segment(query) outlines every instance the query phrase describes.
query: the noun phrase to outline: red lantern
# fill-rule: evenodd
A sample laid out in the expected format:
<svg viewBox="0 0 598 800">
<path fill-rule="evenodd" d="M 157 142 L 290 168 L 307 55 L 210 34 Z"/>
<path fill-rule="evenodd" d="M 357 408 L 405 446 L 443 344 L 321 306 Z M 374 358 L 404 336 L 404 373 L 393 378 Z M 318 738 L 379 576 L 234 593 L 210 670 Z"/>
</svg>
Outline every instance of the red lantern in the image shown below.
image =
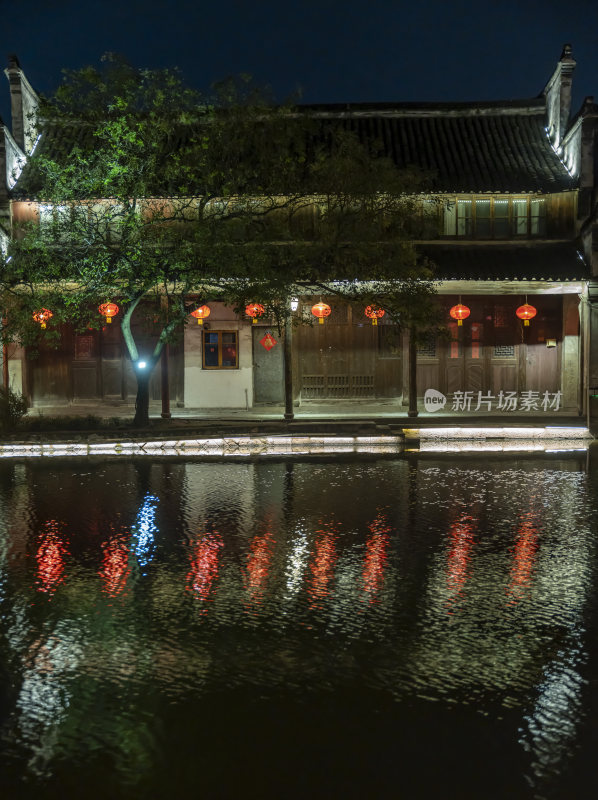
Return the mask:
<svg viewBox="0 0 598 800">
<path fill-rule="evenodd" d="M 199 325 L 203 325 L 203 320 L 209 316 L 211 312 L 210 308 L 206 305 L 202 305 L 202 306 L 198 308 L 191 312 L 191 316 L 197 319 Z"/>
<path fill-rule="evenodd" d="M 119 308 L 115 303 L 105 303 L 100 305 L 98 309 L 99 313 L 105 316 L 107 324 L 112 322 L 112 318 L 118 314 Z"/>
<path fill-rule="evenodd" d="M 525 304 L 516 309 L 516 314 L 519 319 L 523 320 L 524 326 L 529 326 L 529 320 L 535 317 L 537 313 L 536 308 L 526 302 Z"/>
<path fill-rule="evenodd" d="M 43 308 L 33 314 L 33 318 L 36 322 L 40 323 L 42 329 L 45 329 L 47 321 L 54 315 L 49 309 Z"/>
<path fill-rule="evenodd" d="M 468 318 L 471 312 L 469 308 L 460 302 L 451 308 L 449 313 L 452 318 L 457 320 L 457 325 L 462 327 L 462 320 Z"/>
<path fill-rule="evenodd" d="M 382 318 L 385 314 L 385 310 L 378 308 L 373 307 L 368 305 L 365 310 L 365 315 L 372 320 L 372 325 L 377 325 L 378 318 Z"/>
<path fill-rule="evenodd" d="M 252 317 L 252 324 L 256 324 L 259 317 L 263 316 L 265 312 L 264 306 L 258 303 L 250 303 L 245 307 L 245 312 L 248 316 Z"/>
<path fill-rule="evenodd" d="M 324 324 L 324 318 L 330 315 L 331 311 L 331 307 L 327 304 L 321 301 L 311 307 L 311 312 L 314 316 L 318 318 L 320 324 Z"/>
</svg>

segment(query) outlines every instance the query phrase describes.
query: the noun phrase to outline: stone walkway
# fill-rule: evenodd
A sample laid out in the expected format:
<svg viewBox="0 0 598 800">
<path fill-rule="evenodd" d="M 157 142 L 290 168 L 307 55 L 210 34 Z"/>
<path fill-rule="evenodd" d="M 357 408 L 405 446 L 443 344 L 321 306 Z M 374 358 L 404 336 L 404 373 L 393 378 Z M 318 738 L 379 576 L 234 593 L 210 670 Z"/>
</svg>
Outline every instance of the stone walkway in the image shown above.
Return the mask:
<svg viewBox="0 0 598 800">
<path fill-rule="evenodd" d="M 378 401 L 356 401 L 349 403 L 340 401 L 327 403 L 305 402 L 295 408 L 293 421 L 284 421 L 284 407 L 280 405 L 262 405 L 249 409 L 171 408 L 171 419 L 161 419 L 161 407 L 157 404 L 150 407 L 151 435 L 163 438 L 167 436 L 185 437 L 195 433 L 210 436 L 253 434 L 299 434 L 304 433 L 341 435 L 345 433 L 350 435 L 380 433 L 421 436 L 420 431 L 429 430 L 428 438 L 436 436 L 432 429 L 438 428 L 447 429 L 440 436 L 499 438 L 529 436 L 533 438 L 540 432 L 558 438 L 588 436 L 587 419 L 569 410 L 540 413 L 520 413 L 504 412 L 482 413 L 420 412 L 417 418 L 409 418 L 406 410 L 394 402 Z M 83 403 L 64 406 L 42 406 L 31 409 L 28 417 L 93 416 L 115 421 L 115 427 L 125 428 L 134 415 L 134 406 L 122 404 Z M 598 424 L 593 423 L 591 431 L 598 434 Z"/>
</svg>

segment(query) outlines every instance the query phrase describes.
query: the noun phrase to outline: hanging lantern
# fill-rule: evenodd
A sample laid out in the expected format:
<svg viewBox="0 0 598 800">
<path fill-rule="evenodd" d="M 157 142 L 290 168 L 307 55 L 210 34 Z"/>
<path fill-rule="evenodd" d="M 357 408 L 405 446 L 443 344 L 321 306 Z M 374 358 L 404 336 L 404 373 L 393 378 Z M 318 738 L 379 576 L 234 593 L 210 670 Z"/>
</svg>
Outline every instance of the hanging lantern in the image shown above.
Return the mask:
<svg viewBox="0 0 598 800">
<path fill-rule="evenodd" d="M 529 320 L 535 317 L 537 313 L 536 308 L 526 302 L 516 310 L 516 314 L 519 319 L 523 320 L 524 326 L 529 326 Z"/>
<path fill-rule="evenodd" d="M 324 324 L 324 318 L 330 315 L 331 311 L 331 307 L 327 304 L 321 301 L 311 307 L 311 312 L 314 316 L 318 318 L 320 324 Z"/>
<path fill-rule="evenodd" d="M 202 306 L 198 308 L 191 312 L 191 316 L 197 319 L 199 325 L 203 325 L 203 320 L 209 316 L 211 312 L 210 308 L 206 305 L 202 305 Z"/>
<path fill-rule="evenodd" d="M 42 329 L 46 329 L 46 324 L 53 315 L 51 311 L 45 308 L 43 308 L 33 314 L 33 318 L 36 322 L 40 323 Z"/>
<path fill-rule="evenodd" d="M 252 317 L 252 324 L 256 324 L 259 317 L 263 316 L 265 312 L 264 306 L 258 303 L 250 303 L 245 307 L 245 312 L 248 316 Z"/>
<path fill-rule="evenodd" d="M 468 318 L 471 312 L 469 308 L 465 305 L 460 302 L 451 308 L 449 313 L 452 318 L 457 320 L 457 325 L 462 327 L 462 320 Z"/>
<path fill-rule="evenodd" d="M 118 314 L 119 308 L 115 303 L 109 303 L 105 303 L 100 305 L 98 309 L 99 313 L 105 316 L 107 324 L 112 322 L 112 318 Z"/>
<path fill-rule="evenodd" d="M 378 325 L 377 320 L 385 315 L 385 310 L 378 308 L 373 307 L 368 305 L 365 310 L 365 315 L 372 320 L 372 325 Z"/>
</svg>

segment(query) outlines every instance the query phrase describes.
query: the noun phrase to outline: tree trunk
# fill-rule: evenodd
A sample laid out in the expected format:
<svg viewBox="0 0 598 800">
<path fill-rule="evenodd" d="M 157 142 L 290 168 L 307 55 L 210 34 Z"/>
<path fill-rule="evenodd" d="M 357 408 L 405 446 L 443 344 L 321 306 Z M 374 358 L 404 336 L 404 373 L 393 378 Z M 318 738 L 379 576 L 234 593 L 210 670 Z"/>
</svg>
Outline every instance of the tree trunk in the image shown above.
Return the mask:
<svg viewBox="0 0 598 800">
<path fill-rule="evenodd" d="M 133 422 L 134 427 L 144 427 L 149 426 L 149 385 L 152 370 L 146 367 L 145 369 L 135 369 L 137 380 L 137 392 L 135 406 L 135 416 Z"/>
<path fill-rule="evenodd" d="M 125 313 L 121 325 L 122 332 L 137 380 L 137 392 L 133 425 L 137 427 L 149 426 L 149 384 L 152 373 L 162 354 L 164 346 L 167 344 L 168 336 L 182 319 L 180 316 L 170 320 L 162 331 L 151 356 L 146 358 L 140 356 L 131 329 L 131 321 L 133 313 L 143 295 L 141 295 L 132 301 Z M 170 408 L 168 392 L 168 352 L 163 363 L 162 382 L 163 399 L 162 417 L 170 418 Z"/>
</svg>

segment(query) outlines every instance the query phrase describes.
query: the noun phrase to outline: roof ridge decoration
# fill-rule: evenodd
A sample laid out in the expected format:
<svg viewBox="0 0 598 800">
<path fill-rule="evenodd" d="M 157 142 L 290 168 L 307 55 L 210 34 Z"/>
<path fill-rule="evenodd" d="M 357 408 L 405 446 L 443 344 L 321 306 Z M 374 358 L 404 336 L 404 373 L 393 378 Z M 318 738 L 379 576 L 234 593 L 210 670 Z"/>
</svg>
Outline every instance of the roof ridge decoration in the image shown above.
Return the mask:
<svg viewBox="0 0 598 800">
<path fill-rule="evenodd" d="M 531 98 L 518 101 L 489 101 L 458 103 L 361 103 L 304 105 L 297 107 L 300 111 L 316 118 L 378 117 L 382 118 L 405 117 L 445 117 L 449 116 L 460 117 L 465 116 L 477 117 L 486 116 L 539 115 L 544 116 L 546 107 L 544 98 Z"/>
<path fill-rule="evenodd" d="M 37 112 L 39 105 L 39 97 L 27 79 L 16 55 L 10 55 L 8 61 L 8 66 L 4 71 L 9 83 L 10 91 L 12 126 L 11 132 L 15 141 L 23 152 L 27 154 L 31 152 L 37 139 Z"/>
<path fill-rule="evenodd" d="M 572 55 L 572 48 L 570 44 L 564 44 L 560 59 L 551 77 L 545 87 L 541 95 L 545 99 L 547 119 L 546 123 L 549 137 L 554 148 L 558 149 L 565 134 L 570 117 L 572 94 L 572 80 L 573 72 L 576 66 L 576 62 Z"/>
</svg>

